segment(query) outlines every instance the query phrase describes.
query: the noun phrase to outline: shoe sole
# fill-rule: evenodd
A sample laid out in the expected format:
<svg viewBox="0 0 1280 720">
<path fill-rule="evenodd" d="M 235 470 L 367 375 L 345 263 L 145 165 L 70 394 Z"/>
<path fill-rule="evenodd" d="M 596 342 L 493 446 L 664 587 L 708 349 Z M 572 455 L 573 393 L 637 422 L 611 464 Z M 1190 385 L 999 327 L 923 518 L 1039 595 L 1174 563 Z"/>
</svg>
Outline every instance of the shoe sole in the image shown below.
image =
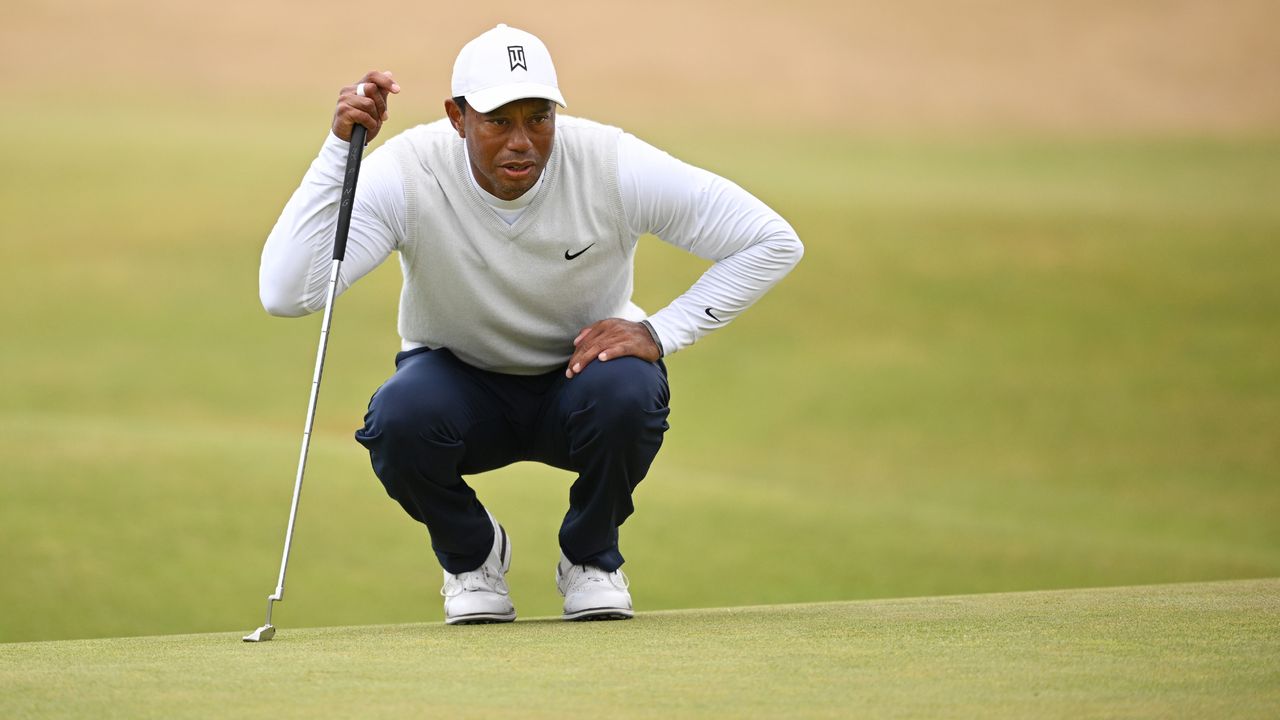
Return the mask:
<svg viewBox="0 0 1280 720">
<path fill-rule="evenodd" d="M 444 622 L 448 625 L 464 625 L 508 623 L 515 621 L 516 613 L 512 612 L 508 614 L 498 614 L 480 613 L 450 618 Z"/>
<path fill-rule="evenodd" d="M 625 620 L 634 618 L 634 610 L 622 608 L 592 608 L 570 613 L 565 613 L 561 619 L 568 621 L 594 621 Z"/>
</svg>

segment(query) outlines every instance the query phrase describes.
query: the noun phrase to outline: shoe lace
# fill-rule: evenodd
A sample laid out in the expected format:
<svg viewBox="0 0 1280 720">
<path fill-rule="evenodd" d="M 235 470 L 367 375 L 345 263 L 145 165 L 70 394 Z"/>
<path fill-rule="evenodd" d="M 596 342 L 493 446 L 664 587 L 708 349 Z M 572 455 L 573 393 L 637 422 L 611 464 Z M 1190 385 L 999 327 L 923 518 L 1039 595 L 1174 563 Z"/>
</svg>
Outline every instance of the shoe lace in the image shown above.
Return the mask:
<svg viewBox="0 0 1280 720">
<path fill-rule="evenodd" d="M 629 580 L 621 569 L 610 572 L 594 566 L 586 565 L 571 565 L 565 573 L 565 581 L 566 593 L 575 592 L 582 590 L 592 584 L 596 583 L 609 584 L 624 590 L 629 588 Z"/>
<path fill-rule="evenodd" d="M 464 592 L 480 591 L 507 594 L 508 590 L 502 577 L 496 573 L 486 564 L 475 570 L 456 574 L 446 573 L 446 580 L 440 591 L 441 596 L 451 597 Z"/>
</svg>

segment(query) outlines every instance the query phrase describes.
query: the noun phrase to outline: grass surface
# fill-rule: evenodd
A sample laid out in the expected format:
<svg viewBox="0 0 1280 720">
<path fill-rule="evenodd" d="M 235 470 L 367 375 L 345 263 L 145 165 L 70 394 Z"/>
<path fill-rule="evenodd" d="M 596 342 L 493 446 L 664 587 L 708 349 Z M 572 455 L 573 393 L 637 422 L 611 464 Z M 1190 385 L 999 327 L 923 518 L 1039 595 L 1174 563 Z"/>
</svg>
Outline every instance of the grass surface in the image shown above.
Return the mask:
<svg viewBox="0 0 1280 720">
<path fill-rule="evenodd" d="M 783 212 L 806 242 L 808 255 L 793 275 L 731 327 L 672 357 L 673 427 L 622 534 L 638 605 L 648 610 L 1280 576 L 1280 345 L 1273 339 L 1280 313 L 1280 143 L 1274 140 L 965 138 L 908 140 L 814 133 L 763 137 L 630 128 L 675 154 L 737 180 Z M 324 123 L 308 110 L 261 125 L 216 108 L 152 108 L 147 127 L 105 104 L 91 127 L 65 111 L 31 127 L 0 119 L 0 136 L 23 137 L 0 180 L 0 238 L 9 301 L 0 305 L 0 460 L 0 641 L 232 630 L 258 615 L 275 581 L 320 318 L 269 319 L 257 304 L 256 272 L 262 240 L 324 135 Z M 339 300 L 285 603 L 278 618 L 287 628 L 439 619 L 439 574 L 423 533 L 384 494 L 352 436 L 371 393 L 392 370 L 398 269 L 390 262 Z M 570 476 L 533 464 L 476 478 L 476 488 L 515 539 L 512 592 L 526 617 L 559 612 L 552 576 Z M 686 288 L 705 265 L 648 237 L 640 246 L 637 300 L 652 311 Z"/>
<path fill-rule="evenodd" d="M 507 626 L 390 625 L 282 630 L 270 643 L 244 644 L 236 633 L 0 645 L 0 715 L 10 718 L 74 716 L 175 717 L 216 715 L 242 717 L 559 717 L 583 713 L 625 717 L 1272 717 L 1280 697 L 1280 579 L 1198 584 L 644 613 L 631 622 L 574 624 L 543 618 Z"/>
<path fill-rule="evenodd" d="M 350 43 L 349 13 L 335 2 L 170 4 L 133 0 L 116 4 L 42 3 L 15 8 L 0 29 L 0 67 L 23 79 L 24 112 L 0 116 L 0 297 L 0 642 L 136 635 L 146 638 L 0 645 L 0 716 L 561 716 L 1274 717 L 1278 705 L 1277 580 L 1000 595 L 957 594 L 1280 577 L 1280 160 L 1274 2 L 865 3 L 734 4 L 734 34 L 721 32 L 727 4 L 660 1 L 647 7 L 496 2 L 439 13 L 421 3 L 388 0 L 377 43 Z M 552 48 L 575 113 L 622 126 L 679 157 L 732 178 L 785 214 L 807 245 L 797 272 L 730 327 L 670 359 L 674 426 L 622 532 L 639 620 L 581 627 L 548 620 L 469 630 L 440 627 L 439 573 L 422 532 L 384 494 L 352 436 L 370 394 L 391 370 L 399 276 L 393 260 L 339 301 L 278 641 L 247 647 L 236 639 L 258 623 L 277 568 L 319 321 L 268 319 L 256 301 L 261 242 L 324 136 L 335 89 L 367 67 L 393 67 L 402 86 L 385 136 L 438 115 L 454 53 L 464 39 L 500 20 L 539 32 Z M 523 619 L 559 613 L 552 575 L 569 475 L 520 464 L 472 481 L 514 537 L 513 593 Z M 638 251 L 636 301 L 654 311 L 690 285 L 705 265 L 648 237 Z M 579 21 L 629 30 L 599 34 Z"/>
</svg>

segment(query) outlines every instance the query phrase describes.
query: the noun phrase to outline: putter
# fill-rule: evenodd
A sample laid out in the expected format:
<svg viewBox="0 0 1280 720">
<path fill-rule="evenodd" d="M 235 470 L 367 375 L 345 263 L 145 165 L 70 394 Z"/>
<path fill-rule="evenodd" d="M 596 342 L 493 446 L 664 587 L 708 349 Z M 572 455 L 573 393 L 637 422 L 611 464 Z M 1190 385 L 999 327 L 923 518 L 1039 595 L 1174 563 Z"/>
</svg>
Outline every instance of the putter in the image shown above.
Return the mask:
<svg viewBox="0 0 1280 720">
<path fill-rule="evenodd" d="M 345 252 L 356 186 L 366 138 L 366 127 L 357 124 L 353 128 L 343 183 L 332 263 L 320 337 L 296 476 L 277 585 L 274 592 L 268 596 L 265 624 L 242 638 L 246 642 L 270 641 L 277 630 L 271 623 L 273 603 L 283 599 L 286 574 L 315 413 L 340 269 Z"/>
</svg>

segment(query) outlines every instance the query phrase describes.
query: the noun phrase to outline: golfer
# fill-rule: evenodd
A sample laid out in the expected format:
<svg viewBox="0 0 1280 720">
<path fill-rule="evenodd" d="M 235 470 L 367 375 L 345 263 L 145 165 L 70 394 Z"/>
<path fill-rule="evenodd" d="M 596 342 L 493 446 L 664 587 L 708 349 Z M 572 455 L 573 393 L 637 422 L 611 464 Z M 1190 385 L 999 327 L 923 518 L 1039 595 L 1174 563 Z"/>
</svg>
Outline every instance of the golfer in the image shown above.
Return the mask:
<svg viewBox="0 0 1280 720">
<path fill-rule="evenodd" d="M 369 452 L 374 471 L 391 497 L 426 527 L 443 572 L 446 623 L 511 622 L 516 616 L 505 579 L 511 558 L 512 540 L 463 478 L 521 461 L 536 461 L 577 473 L 559 532 L 558 584 L 566 620 L 631 618 L 634 612 L 619 547 L 619 527 L 633 511 L 632 494 L 651 466 L 668 428 L 669 388 L 663 359 L 732 321 L 792 269 L 804 252 L 786 220 L 728 180 L 684 163 L 618 129 L 558 113 L 566 105 L 549 52 L 537 36 L 500 24 L 463 46 L 453 68 L 451 98 L 443 101 L 447 118 L 412 128 L 388 140 L 363 162 L 338 293 L 398 251 L 404 278 L 397 323 L 402 342 L 394 374 L 374 393 L 357 439 Z M 266 240 L 260 268 L 260 300 L 273 316 L 302 316 L 324 307 L 349 139 L 357 123 L 374 138 L 388 118 L 388 98 L 401 90 L 390 72 L 372 72 L 340 92 L 329 136 Z M 713 262 L 707 273 L 668 305 L 649 316 L 631 301 L 636 240 L 647 233 Z"/>
</svg>

